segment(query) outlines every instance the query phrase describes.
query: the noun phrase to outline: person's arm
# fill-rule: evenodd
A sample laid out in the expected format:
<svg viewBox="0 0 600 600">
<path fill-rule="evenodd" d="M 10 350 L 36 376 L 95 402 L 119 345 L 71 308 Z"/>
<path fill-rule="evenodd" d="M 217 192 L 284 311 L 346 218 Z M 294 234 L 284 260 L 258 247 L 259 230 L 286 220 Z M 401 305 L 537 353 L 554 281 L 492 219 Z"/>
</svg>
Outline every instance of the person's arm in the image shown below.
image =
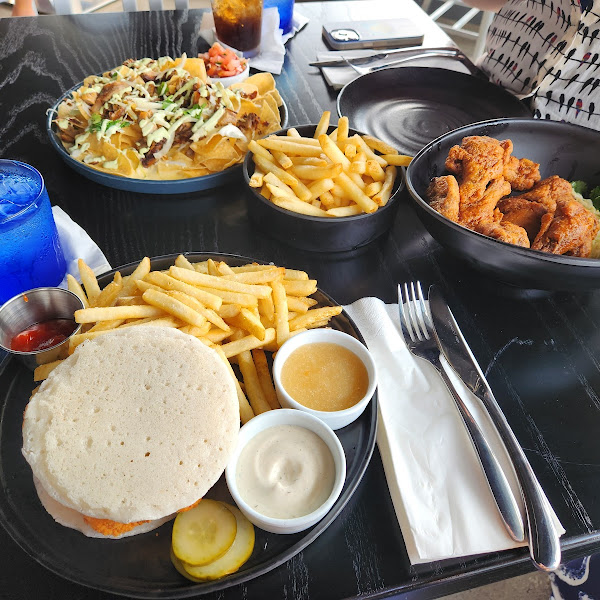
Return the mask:
<svg viewBox="0 0 600 600">
<path fill-rule="evenodd" d="M 471 7 L 477 8 L 481 10 L 496 12 L 509 0 L 460 0 L 465 4 Z"/>
<path fill-rule="evenodd" d="M 37 16 L 38 14 L 34 4 L 34 0 L 15 0 L 12 12 L 12 16 Z"/>
</svg>

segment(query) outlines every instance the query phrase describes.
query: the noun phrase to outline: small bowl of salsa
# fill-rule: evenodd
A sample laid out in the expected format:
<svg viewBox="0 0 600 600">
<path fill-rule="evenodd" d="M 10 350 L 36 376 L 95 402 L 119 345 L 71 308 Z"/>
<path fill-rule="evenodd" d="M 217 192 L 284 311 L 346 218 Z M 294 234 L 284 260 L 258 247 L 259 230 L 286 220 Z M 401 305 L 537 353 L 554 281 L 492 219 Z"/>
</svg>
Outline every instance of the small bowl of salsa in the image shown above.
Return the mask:
<svg viewBox="0 0 600 600">
<path fill-rule="evenodd" d="M 309 413 L 319 418 L 335 430 L 349 425 L 363 413 L 375 392 L 377 383 L 375 364 L 366 347 L 357 339 L 343 332 L 331 329 L 322 328 L 309 330 L 293 336 L 284 343 L 275 356 L 273 367 L 273 377 L 278 398 L 282 407 L 298 409 Z"/>
<path fill-rule="evenodd" d="M 40 365 L 64 358 L 68 355 L 69 338 L 80 330 L 81 326 L 74 321 L 74 312 L 85 307 L 79 297 L 70 291 L 60 288 L 44 287 L 30 290 L 13 297 L 0 307 L 0 348 L 20 358 L 29 368 L 34 369 Z"/>
<path fill-rule="evenodd" d="M 226 87 L 244 81 L 249 75 L 250 68 L 248 60 L 238 55 L 231 49 L 222 45 L 216 41 L 207 52 L 198 56 L 204 60 L 208 81 L 212 83 L 220 82 Z"/>
</svg>

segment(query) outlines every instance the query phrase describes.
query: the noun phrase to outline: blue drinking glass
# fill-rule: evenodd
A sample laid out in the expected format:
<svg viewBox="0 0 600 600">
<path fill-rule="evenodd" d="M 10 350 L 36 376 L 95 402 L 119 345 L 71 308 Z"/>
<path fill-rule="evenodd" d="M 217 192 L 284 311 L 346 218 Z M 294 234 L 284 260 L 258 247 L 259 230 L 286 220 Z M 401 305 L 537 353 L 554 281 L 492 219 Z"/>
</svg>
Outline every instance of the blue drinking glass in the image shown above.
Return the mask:
<svg viewBox="0 0 600 600">
<path fill-rule="evenodd" d="M 283 34 L 287 34 L 291 31 L 292 27 L 294 4 L 294 0 L 264 0 L 264 8 L 277 7 L 280 18 L 280 27 L 283 31 Z"/>
<path fill-rule="evenodd" d="M 65 276 L 66 266 L 44 181 L 41 175 L 35 168 L 19 161 L 0 159 L 0 305 L 15 295 L 36 287 L 57 286 Z"/>
</svg>

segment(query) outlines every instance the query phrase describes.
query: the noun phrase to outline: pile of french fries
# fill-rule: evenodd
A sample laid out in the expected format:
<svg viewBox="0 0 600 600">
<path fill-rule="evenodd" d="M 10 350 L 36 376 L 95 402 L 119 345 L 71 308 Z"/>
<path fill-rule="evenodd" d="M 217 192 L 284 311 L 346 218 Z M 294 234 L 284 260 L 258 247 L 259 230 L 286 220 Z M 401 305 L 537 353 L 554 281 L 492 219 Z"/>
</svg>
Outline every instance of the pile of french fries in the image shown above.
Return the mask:
<svg viewBox="0 0 600 600">
<path fill-rule="evenodd" d="M 349 135 L 349 122 L 347 117 L 340 117 L 337 128 L 328 135 L 330 112 L 326 111 L 322 115 L 312 138 L 302 137 L 295 128 L 288 129 L 286 136 L 271 135 L 263 139 L 249 142 L 248 149 L 252 152 L 255 170 L 250 179 L 249 186 L 259 189 L 260 194 L 281 208 L 307 215 L 322 217 L 345 217 L 374 212 L 380 207 L 385 206 L 391 197 L 398 166 L 408 166 L 412 158 L 398 153 L 394 148 L 375 137 L 367 135 Z"/>
<path fill-rule="evenodd" d="M 316 307 L 317 301 L 309 296 L 317 291 L 317 281 L 309 278 L 306 272 L 271 265 L 251 264 L 231 267 L 224 262 L 209 260 L 192 264 L 181 254 L 166 271 L 152 271 L 150 259 L 146 256 L 127 278 L 116 272 L 111 282 L 101 290 L 93 270 L 80 258 L 78 265 L 83 286 L 72 276 L 68 274 L 68 288 L 81 299 L 85 308 L 74 312 L 75 322 L 82 324 L 81 332 L 71 337 L 69 351 L 71 355 L 78 345 L 112 330 L 142 325 L 176 328 L 195 337 L 216 350 L 228 367 L 235 381 L 240 408 L 241 422 L 245 423 L 257 414 L 279 407 L 265 352 L 276 352 L 288 338 L 306 329 L 325 326 L 343 309 L 339 306 Z M 62 360 L 38 366 L 34 373 L 34 381 L 43 381 Z M 237 365 L 241 378 L 240 382 L 232 364 Z"/>
</svg>

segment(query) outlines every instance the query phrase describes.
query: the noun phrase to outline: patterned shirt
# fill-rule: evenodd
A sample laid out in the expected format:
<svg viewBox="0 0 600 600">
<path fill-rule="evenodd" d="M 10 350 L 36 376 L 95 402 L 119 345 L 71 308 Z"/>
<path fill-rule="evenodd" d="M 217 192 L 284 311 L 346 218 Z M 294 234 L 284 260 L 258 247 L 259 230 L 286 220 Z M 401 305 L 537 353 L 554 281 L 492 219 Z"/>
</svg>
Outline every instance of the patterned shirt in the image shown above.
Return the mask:
<svg viewBox="0 0 600 600">
<path fill-rule="evenodd" d="M 479 63 L 491 80 L 522 98 L 530 96 L 535 117 L 567 121 L 600 130 L 600 0 L 509 0 L 495 16 L 488 32 L 487 51 Z"/>
</svg>

